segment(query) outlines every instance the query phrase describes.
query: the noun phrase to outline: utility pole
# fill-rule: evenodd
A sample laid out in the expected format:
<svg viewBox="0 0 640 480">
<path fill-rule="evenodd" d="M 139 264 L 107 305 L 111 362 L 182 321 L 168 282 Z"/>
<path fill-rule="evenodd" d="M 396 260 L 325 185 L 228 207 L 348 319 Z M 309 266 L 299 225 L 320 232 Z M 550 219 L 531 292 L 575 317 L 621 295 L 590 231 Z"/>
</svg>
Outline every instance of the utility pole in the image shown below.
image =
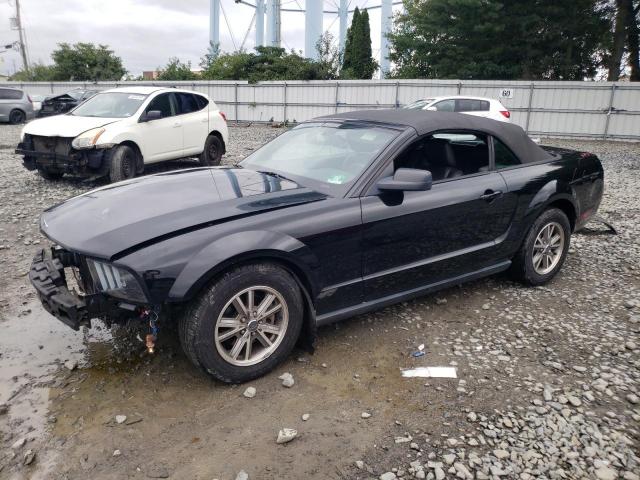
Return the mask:
<svg viewBox="0 0 640 480">
<path fill-rule="evenodd" d="M 24 34 L 21 20 L 20 5 L 19 0 L 15 0 L 16 8 L 16 24 L 19 34 L 19 40 L 20 50 L 22 57 L 24 70 L 27 71 L 29 70 L 26 47 L 24 39 Z"/>
</svg>

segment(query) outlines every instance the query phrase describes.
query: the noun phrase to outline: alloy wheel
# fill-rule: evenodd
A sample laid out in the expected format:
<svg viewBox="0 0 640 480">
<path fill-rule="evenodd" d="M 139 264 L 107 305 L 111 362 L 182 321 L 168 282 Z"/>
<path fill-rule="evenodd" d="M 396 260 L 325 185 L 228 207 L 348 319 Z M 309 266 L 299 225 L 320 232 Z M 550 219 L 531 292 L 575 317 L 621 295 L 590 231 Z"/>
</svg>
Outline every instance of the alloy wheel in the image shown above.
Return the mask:
<svg viewBox="0 0 640 480">
<path fill-rule="evenodd" d="M 287 329 L 289 314 L 287 305 L 282 295 L 273 288 L 265 286 L 254 286 L 245 289 L 236 294 L 226 303 L 219 316 L 215 326 L 214 341 L 218 353 L 229 363 L 236 366 L 245 366 L 254 365 L 263 361 L 275 351 L 284 339 Z"/>
<path fill-rule="evenodd" d="M 537 236 L 533 248 L 533 266 L 536 273 L 540 275 L 545 275 L 551 272 L 558 264 L 561 260 L 565 243 L 565 234 L 561 225 L 557 222 L 550 222 L 542 227 Z"/>
</svg>

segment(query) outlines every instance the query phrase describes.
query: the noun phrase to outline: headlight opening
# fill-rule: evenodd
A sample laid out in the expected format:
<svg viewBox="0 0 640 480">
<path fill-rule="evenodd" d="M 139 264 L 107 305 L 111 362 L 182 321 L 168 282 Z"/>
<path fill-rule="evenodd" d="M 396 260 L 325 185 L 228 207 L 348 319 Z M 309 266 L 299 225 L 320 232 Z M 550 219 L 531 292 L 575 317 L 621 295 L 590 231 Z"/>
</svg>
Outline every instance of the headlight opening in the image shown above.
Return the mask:
<svg viewBox="0 0 640 480">
<path fill-rule="evenodd" d="M 110 264 L 90 259 L 87 259 L 87 265 L 91 274 L 96 290 L 121 299 L 139 303 L 147 303 L 147 298 L 142 287 L 136 278 L 128 271 Z"/>
</svg>

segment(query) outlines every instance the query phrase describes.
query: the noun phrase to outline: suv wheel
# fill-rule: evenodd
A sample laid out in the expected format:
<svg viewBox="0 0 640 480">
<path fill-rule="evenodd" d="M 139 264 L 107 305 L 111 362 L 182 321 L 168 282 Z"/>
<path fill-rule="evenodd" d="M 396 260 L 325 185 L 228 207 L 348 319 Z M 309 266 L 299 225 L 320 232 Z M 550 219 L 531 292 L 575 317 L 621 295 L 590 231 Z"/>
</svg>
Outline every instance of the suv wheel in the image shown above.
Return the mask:
<svg viewBox="0 0 640 480">
<path fill-rule="evenodd" d="M 21 124 L 25 122 L 26 118 L 26 116 L 24 112 L 20 110 L 14 110 L 10 112 L 9 119 L 10 123 L 15 125 L 16 124 Z"/>
<path fill-rule="evenodd" d="M 193 363 L 217 379 L 229 383 L 239 383 L 248 381 L 267 373 L 288 357 L 295 345 L 303 325 L 303 302 L 300 290 L 296 282 L 288 272 L 276 265 L 265 263 L 260 263 L 235 268 L 207 287 L 183 312 L 179 327 L 180 340 L 186 354 Z"/>
<path fill-rule="evenodd" d="M 564 212 L 556 208 L 551 208 L 541 214 L 531 227 L 520 249 L 513 260 L 511 271 L 518 280 L 530 285 L 541 285 L 551 280 L 557 273 L 565 261 L 570 242 L 571 230 L 569 220 Z"/>
<path fill-rule="evenodd" d="M 213 135 L 209 135 L 206 140 L 204 150 L 200 157 L 200 163 L 204 166 L 216 166 L 220 165 L 223 152 L 224 149 L 223 144 L 219 137 Z"/>
<path fill-rule="evenodd" d="M 131 147 L 125 145 L 121 145 L 114 148 L 111 154 L 111 160 L 109 174 L 110 182 L 117 182 L 133 178 L 136 173 L 136 154 Z"/>
</svg>

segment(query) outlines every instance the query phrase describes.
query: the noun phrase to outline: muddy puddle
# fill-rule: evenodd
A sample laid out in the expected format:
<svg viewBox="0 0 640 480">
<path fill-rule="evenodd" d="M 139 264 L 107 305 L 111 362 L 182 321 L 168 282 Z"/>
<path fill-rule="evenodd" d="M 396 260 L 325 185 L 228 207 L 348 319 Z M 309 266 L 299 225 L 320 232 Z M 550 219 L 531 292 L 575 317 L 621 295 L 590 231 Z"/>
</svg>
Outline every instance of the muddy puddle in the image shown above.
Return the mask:
<svg viewBox="0 0 640 480">
<path fill-rule="evenodd" d="M 298 349 L 279 369 L 247 385 L 231 386 L 219 384 L 197 370 L 183 357 L 175 330 L 164 327 L 155 355 L 145 355 L 140 333 L 133 328 L 108 330 L 101 325 L 84 332 L 75 332 L 51 317 L 35 301 L 1 320 L 0 402 L 9 404 L 9 413 L 0 419 L 0 427 L 4 436 L 0 451 L 0 478 L 16 479 L 65 478 L 233 478 L 242 469 L 253 474 L 251 478 L 344 478 L 341 469 L 357 460 L 391 424 L 402 434 L 406 431 L 403 417 L 422 410 L 428 402 L 422 379 L 402 379 L 399 368 L 423 365 L 428 359 L 410 356 L 422 340 L 408 332 L 415 327 L 404 317 L 401 326 L 392 321 L 381 328 L 380 318 L 394 314 L 392 310 L 321 329 L 315 355 Z M 292 444 L 276 445 L 275 438 L 281 428 L 294 428 L 300 433 Z M 296 380 L 293 388 L 284 388 L 277 376 L 290 371 Z M 37 452 L 36 462 L 23 466 L 22 457 L 28 448 Z M 255 398 L 247 399 L 241 393 L 250 385 L 258 389 Z M 16 452 L 9 447 L 20 438 L 27 438 L 27 444 Z M 455 386 L 456 380 L 438 378 L 439 384 Z M 442 395 L 433 407 L 444 406 L 447 397 Z M 65 362 L 77 363 L 77 368 L 69 371 Z M 114 420 L 120 415 L 128 417 L 121 425 Z M 311 414 L 308 420 L 302 420 L 302 414 Z M 372 415 L 363 419 L 362 412 Z"/>
<path fill-rule="evenodd" d="M 86 331 L 76 332 L 56 320 L 44 311 L 38 301 L 25 302 L 18 312 L 0 311 L 0 404 L 6 405 L 6 413 L 0 417 L 0 430 L 5 444 L 12 445 L 17 441 L 26 440 L 24 447 L 7 452 L 1 451 L 0 462 L 12 460 L 14 455 L 20 456 L 29 449 L 32 443 L 37 443 L 46 437 L 48 431 L 57 420 L 49 411 L 51 390 L 66 382 L 62 374 L 114 362 L 120 347 L 115 341 L 110 331 L 100 322 L 96 322 L 96 327 Z M 39 458 L 40 473 L 46 473 L 47 465 L 52 466 L 53 451 Z M 28 477 L 12 476 L 7 478 L 47 478 L 33 471 Z M 4 477 L 0 468 L 0 479 Z"/>
</svg>

